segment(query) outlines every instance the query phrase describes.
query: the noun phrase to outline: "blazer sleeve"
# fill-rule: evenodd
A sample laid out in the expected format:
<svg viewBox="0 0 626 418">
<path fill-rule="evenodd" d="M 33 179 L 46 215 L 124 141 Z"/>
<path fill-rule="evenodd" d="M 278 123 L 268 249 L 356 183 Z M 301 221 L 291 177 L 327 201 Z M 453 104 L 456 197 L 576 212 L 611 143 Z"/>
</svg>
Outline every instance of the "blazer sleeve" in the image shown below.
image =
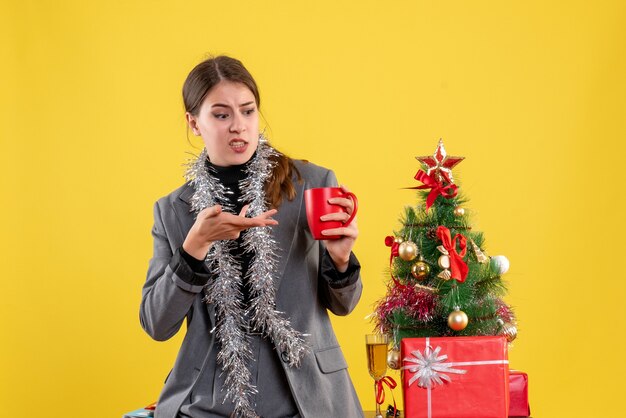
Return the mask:
<svg viewBox="0 0 626 418">
<path fill-rule="evenodd" d="M 153 243 L 153 256 L 149 263 L 147 278 L 142 291 L 142 299 L 140 307 L 140 322 L 144 330 L 155 340 L 164 341 L 172 337 L 177 333 L 190 310 L 195 299 L 209 279 L 210 274 L 194 271 L 181 254 L 179 248 L 173 253 L 164 225 L 159 201 L 154 206 L 154 225 L 152 229 Z"/>
<path fill-rule="evenodd" d="M 357 305 L 362 293 L 362 282 L 360 272 L 360 265 L 354 253 L 351 252 L 347 270 L 343 274 L 337 271 L 332 260 L 325 247 L 323 241 L 319 241 L 320 264 L 318 274 L 318 284 L 320 293 L 325 306 L 336 315 L 343 316 L 349 314 Z M 324 182 L 324 187 L 336 187 L 338 183 L 335 175 L 333 171 L 329 170 Z"/>
<path fill-rule="evenodd" d="M 347 271 L 343 273 L 337 271 L 330 257 L 323 246 L 320 241 L 320 250 L 323 255 L 321 256 L 318 283 L 320 293 L 327 308 L 336 315 L 343 316 L 349 314 L 357 305 L 362 293 L 362 283 L 360 273 L 360 265 L 355 255 L 351 253 Z"/>
</svg>

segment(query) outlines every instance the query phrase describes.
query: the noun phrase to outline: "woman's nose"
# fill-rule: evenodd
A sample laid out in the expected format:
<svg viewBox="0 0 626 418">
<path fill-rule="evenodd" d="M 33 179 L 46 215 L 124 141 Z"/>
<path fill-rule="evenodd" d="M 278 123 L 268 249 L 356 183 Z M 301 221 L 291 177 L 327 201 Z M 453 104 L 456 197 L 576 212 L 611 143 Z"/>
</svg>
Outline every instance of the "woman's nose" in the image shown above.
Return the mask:
<svg viewBox="0 0 626 418">
<path fill-rule="evenodd" d="M 242 116 L 237 114 L 231 119 L 232 121 L 230 128 L 230 131 L 234 133 L 241 133 L 244 129 L 245 131 L 245 124 Z"/>
</svg>

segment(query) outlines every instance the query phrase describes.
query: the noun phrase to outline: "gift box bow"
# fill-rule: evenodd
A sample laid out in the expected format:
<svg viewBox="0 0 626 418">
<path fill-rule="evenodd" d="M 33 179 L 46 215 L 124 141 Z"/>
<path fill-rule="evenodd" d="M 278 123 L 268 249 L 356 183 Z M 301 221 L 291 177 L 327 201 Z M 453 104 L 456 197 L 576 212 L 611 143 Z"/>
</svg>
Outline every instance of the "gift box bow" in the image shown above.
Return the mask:
<svg viewBox="0 0 626 418">
<path fill-rule="evenodd" d="M 431 388 L 435 384 L 442 385 L 444 381 L 451 381 L 451 377 L 444 373 L 464 374 L 468 371 L 465 370 L 452 368 L 455 363 L 446 362 L 448 355 L 439 355 L 442 347 L 436 347 L 434 351 L 430 346 L 427 346 L 423 355 L 419 349 L 411 352 L 414 357 L 405 357 L 403 361 L 415 364 L 411 366 L 403 366 L 402 369 L 405 369 L 414 374 L 408 382 L 410 387 L 416 380 L 418 386 L 424 388 Z"/>
</svg>

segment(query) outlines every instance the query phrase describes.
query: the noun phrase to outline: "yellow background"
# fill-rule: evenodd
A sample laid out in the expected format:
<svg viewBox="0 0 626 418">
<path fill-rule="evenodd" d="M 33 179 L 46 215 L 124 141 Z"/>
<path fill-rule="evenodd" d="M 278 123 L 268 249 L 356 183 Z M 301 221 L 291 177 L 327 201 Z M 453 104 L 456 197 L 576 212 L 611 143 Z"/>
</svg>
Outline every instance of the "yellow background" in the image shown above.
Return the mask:
<svg viewBox="0 0 626 418">
<path fill-rule="evenodd" d="M 152 202 L 181 184 L 186 151 L 198 152 L 187 142 L 180 91 L 186 73 L 208 53 L 228 53 L 243 60 L 260 84 L 263 110 L 274 145 L 292 156 L 334 168 L 340 180 L 360 196 L 358 255 L 363 265 L 364 294 L 358 307 L 350 316 L 333 320 L 364 408 L 373 409 L 372 384 L 366 370 L 363 336 L 373 328 L 365 318 L 384 292 L 388 251 L 382 240 L 396 228 L 404 205 L 416 204 L 414 193 L 400 188 L 415 185 L 416 155 L 431 154 L 441 136 L 449 153 L 467 157 L 455 170 L 474 216 L 474 227 L 485 232 L 489 254 L 505 254 L 511 260 L 508 301 L 517 309 L 520 333 L 510 353 L 511 365 L 530 375 L 530 398 L 534 417 L 622 417 L 621 392 L 624 376 L 624 231 L 623 176 L 626 103 L 626 7 L 623 1 L 502 2 L 360 1 L 345 2 L 211 1 L 2 1 L 0 13 L 1 238 L 2 269 L 0 286 L 0 416 L 113 417 L 155 401 L 180 345 L 181 335 L 165 343 L 152 342 L 139 326 L 138 307 L 151 247 Z"/>
</svg>

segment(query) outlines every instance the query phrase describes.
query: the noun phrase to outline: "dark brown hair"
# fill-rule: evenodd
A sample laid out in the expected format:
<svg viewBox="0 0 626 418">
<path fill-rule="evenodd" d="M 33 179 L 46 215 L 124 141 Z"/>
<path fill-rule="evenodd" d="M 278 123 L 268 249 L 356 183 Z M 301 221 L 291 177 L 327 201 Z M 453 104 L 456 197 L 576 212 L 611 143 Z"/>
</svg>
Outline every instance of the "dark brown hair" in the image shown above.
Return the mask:
<svg viewBox="0 0 626 418">
<path fill-rule="evenodd" d="M 226 56 L 221 55 L 207 59 L 198 64 L 189 74 L 184 83 L 182 91 L 185 110 L 194 116 L 198 113 L 202 103 L 210 90 L 222 80 L 241 83 L 247 86 L 254 96 L 257 108 L 260 108 L 260 97 L 257 85 L 252 76 L 239 60 Z M 286 155 L 277 151 L 278 155 L 272 159 L 275 164 L 272 175 L 265 184 L 266 198 L 271 207 L 277 208 L 282 201 L 283 195 L 290 201 L 295 198 L 296 193 L 292 178 L 295 173 L 299 183 L 302 179 L 299 172 L 294 165 L 293 160 Z"/>
</svg>

